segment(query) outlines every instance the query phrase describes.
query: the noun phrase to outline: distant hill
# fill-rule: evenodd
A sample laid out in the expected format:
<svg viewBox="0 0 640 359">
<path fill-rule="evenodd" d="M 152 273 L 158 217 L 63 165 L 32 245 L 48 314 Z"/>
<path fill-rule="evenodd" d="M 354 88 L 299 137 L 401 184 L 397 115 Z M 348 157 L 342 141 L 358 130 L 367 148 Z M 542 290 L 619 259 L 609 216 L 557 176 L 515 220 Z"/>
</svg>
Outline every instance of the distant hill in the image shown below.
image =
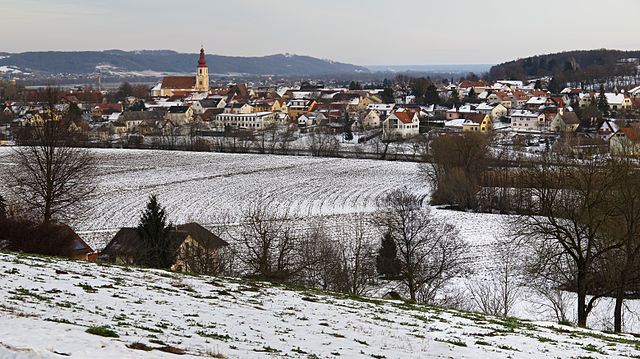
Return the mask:
<svg viewBox="0 0 640 359">
<path fill-rule="evenodd" d="M 105 51 L 84 51 L 64 52 L 60 51 L 12 53 L 0 53 L 0 68 L 5 67 L 16 68 L 24 72 L 33 73 L 55 74 L 59 73 L 70 74 L 86 74 L 99 72 L 106 74 L 133 76 L 150 76 L 171 73 L 194 73 L 197 64 L 198 54 L 188 54 L 167 50 L 153 50 L 133 51 L 107 50 Z M 341 73 L 358 72 L 369 72 L 364 67 L 305 56 L 276 54 L 262 57 L 236 57 L 213 55 L 206 55 L 210 74 L 234 74 L 239 73 L 257 75 L 307 75 Z"/>
<path fill-rule="evenodd" d="M 637 65 L 632 63 L 625 62 L 624 60 L 634 58 L 640 58 L 640 51 L 626 51 L 599 49 L 600 50 L 573 51 L 534 56 L 507 62 L 491 67 L 489 74 L 490 79 L 523 79 L 547 76 L 559 76 L 568 81 L 578 81 L 610 75 L 615 75 L 619 72 L 633 71 Z"/>
<path fill-rule="evenodd" d="M 472 72 L 477 74 L 481 74 L 488 71 L 492 65 L 488 64 L 459 64 L 449 65 L 443 64 L 441 65 L 375 65 L 367 66 L 368 69 L 372 71 L 405 72 L 405 71 L 420 72 L 449 73 L 462 73 L 466 74 Z"/>
</svg>

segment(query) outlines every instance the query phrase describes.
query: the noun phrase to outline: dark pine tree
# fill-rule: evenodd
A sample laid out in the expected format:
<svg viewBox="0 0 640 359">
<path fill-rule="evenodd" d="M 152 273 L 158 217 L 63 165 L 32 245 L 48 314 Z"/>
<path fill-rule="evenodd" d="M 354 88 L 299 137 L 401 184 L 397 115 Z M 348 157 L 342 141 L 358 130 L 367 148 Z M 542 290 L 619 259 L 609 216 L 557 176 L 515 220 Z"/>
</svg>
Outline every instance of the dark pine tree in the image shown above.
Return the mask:
<svg viewBox="0 0 640 359">
<path fill-rule="evenodd" d="M 381 99 L 383 103 L 394 103 L 394 93 L 392 88 L 390 87 L 385 87 L 382 93 L 381 94 L 380 99 Z"/>
<path fill-rule="evenodd" d="M 174 261 L 174 249 L 169 232 L 171 227 L 170 222 L 168 225 L 165 209 L 160 206 L 155 195 L 151 195 L 145 211 L 142 214 L 137 230 L 140 237 L 144 245 L 144 251 L 141 255 L 140 260 L 141 264 L 159 268 L 170 268 Z"/>
<path fill-rule="evenodd" d="M 432 84 L 427 87 L 427 89 L 425 95 L 425 99 L 427 104 L 439 104 L 442 102 L 438 94 L 436 86 Z"/>
<path fill-rule="evenodd" d="M 543 89 L 542 88 L 542 85 L 540 80 L 538 79 L 537 79 L 534 86 L 534 89 L 539 90 Z"/>
<path fill-rule="evenodd" d="M 597 101 L 597 106 L 601 113 L 605 115 L 609 114 L 609 106 L 608 102 L 603 85 L 601 85 Z"/>
<path fill-rule="evenodd" d="M 7 210 L 6 202 L 3 196 L 0 193 L 0 219 L 2 219 L 6 218 Z"/>
<path fill-rule="evenodd" d="M 353 134 L 351 129 L 352 123 L 348 112 L 346 111 L 345 110 L 343 119 L 344 125 L 344 139 L 348 141 L 354 140 L 353 139 Z"/>
<path fill-rule="evenodd" d="M 362 90 L 362 86 L 360 82 L 356 81 L 351 81 L 349 85 L 349 90 Z"/>
<path fill-rule="evenodd" d="M 386 279 L 398 279 L 400 275 L 401 264 L 397 256 L 397 251 L 396 244 L 390 233 L 386 233 L 384 236 L 376 258 L 376 266 L 378 273 Z"/>
</svg>

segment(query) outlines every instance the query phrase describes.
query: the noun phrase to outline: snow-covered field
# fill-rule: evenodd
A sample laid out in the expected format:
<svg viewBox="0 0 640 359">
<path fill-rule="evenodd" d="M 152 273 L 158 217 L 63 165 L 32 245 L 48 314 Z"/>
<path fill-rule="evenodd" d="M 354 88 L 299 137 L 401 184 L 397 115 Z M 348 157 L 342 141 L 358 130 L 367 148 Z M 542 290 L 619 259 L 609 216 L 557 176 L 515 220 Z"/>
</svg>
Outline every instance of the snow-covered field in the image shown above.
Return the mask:
<svg viewBox="0 0 640 359">
<path fill-rule="evenodd" d="M 235 218 L 249 203 L 260 197 L 288 211 L 295 217 L 333 216 L 335 222 L 337 217 L 370 212 L 376 209 L 379 200 L 389 191 L 403 186 L 420 195 L 428 194 L 428 185 L 419 172 L 419 166 L 415 163 L 326 158 L 164 151 L 99 149 L 93 150 L 99 161 L 98 185 L 97 196 L 87 205 L 89 209 L 72 222 L 72 227 L 90 241 L 97 249 L 101 249 L 119 228 L 136 225 L 150 194 L 156 194 L 161 204 L 166 207 L 169 218 L 174 224 L 194 221 L 207 225 L 219 223 L 223 217 Z M 7 162 L 11 148 L 0 148 L 0 165 Z"/>
<path fill-rule="evenodd" d="M 416 194 L 428 196 L 429 188 L 417 163 L 328 158 L 163 151 L 102 149 L 93 151 L 99 159 L 98 194 L 90 203 L 86 211 L 71 224 L 95 249 L 101 249 L 120 227 L 136 225 L 150 194 L 157 194 L 161 204 L 166 207 L 170 220 L 174 223 L 193 221 L 212 227 L 221 222 L 225 216 L 233 218 L 258 197 L 262 197 L 299 218 L 300 226 L 306 226 L 318 221 L 334 236 L 356 215 L 369 216 L 386 193 L 396 188 L 405 187 Z M 458 289 L 465 290 L 466 283 L 485 280 L 496 267 L 491 258 L 491 244 L 507 235 L 507 218 L 501 215 L 470 213 L 434 209 L 431 210 L 437 218 L 453 223 L 471 247 L 466 258 L 474 272 L 456 282 Z M 554 320 L 548 309 L 539 304 L 545 300 L 523 290 L 511 314 L 519 317 L 543 320 Z M 611 301 L 601 300 L 590 317 L 588 325 L 598 328 L 608 328 L 601 323 L 611 322 Z M 640 332 L 640 322 L 637 314 L 640 309 L 640 301 L 629 301 L 625 316 L 625 331 Z M 0 147 L 0 166 L 6 166 L 11 149 Z M 370 226 L 368 235 L 374 240 L 380 240 L 375 226 Z"/>
<path fill-rule="evenodd" d="M 156 270 L 100 265 L 89 262 L 61 260 L 51 258 L 0 254 L 0 358 L 11 358 L 164 358 L 176 356 L 167 352 L 182 353 L 184 357 L 253 358 L 285 357 L 304 358 L 501 358 L 621 358 L 639 355 L 640 340 L 629 335 L 616 335 L 559 325 L 549 322 L 533 322 L 501 318 L 428 306 L 411 305 L 396 301 L 356 298 L 310 290 L 293 289 L 268 284 L 205 276 L 192 276 Z M 105 327 L 100 333 L 113 335 L 108 337 L 87 333 L 98 327 Z"/>
</svg>

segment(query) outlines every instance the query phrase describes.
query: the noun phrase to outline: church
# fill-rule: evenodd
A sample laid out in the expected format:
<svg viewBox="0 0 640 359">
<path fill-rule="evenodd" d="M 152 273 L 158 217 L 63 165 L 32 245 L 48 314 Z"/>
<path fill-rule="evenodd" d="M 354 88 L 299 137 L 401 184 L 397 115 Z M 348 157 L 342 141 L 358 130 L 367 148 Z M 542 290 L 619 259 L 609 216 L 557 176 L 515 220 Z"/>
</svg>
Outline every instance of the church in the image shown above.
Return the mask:
<svg viewBox="0 0 640 359">
<path fill-rule="evenodd" d="M 200 49 L 200 56 L 197 67 L 196 76 L 172 76 L 164 77 L 161 83 L 157 84 L 151 91 L 152 97 L 169 97 L 175 95 L 183 95 L 188 93 L 203 92 L 209 91 L 209 81 L 208 68 L 203 47 Z"/>
</svg>

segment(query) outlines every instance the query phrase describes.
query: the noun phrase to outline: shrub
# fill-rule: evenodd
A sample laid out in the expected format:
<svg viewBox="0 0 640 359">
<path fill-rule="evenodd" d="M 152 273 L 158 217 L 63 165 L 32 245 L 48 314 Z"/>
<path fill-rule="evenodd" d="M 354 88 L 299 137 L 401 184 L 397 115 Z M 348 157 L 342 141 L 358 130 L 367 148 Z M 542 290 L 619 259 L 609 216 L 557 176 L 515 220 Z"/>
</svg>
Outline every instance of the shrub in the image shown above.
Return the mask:
<svg viewBox="0 0 640 359">
<path fill-rule="evenodd" d="M 98 327 L 91 327 L 86 330 L 87 333 L 105 337 L 111 337 L 118 338 L 119 336 L 117 333 L 110 329 L 106 326 L 100 326 Z"/>
</svg>

